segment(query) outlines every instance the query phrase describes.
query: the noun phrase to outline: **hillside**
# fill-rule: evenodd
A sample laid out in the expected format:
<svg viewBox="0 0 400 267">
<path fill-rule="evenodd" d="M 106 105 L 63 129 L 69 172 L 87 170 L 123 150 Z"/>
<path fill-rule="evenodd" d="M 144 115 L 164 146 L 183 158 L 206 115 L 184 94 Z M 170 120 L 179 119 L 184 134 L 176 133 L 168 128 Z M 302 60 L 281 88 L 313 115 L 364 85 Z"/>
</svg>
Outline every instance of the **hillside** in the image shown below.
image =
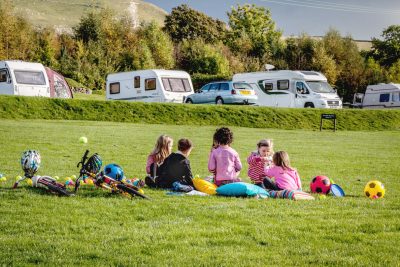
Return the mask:
<svg viewBox="0 0 400 267">
<path fill-rule="evenodd" d="M 83 14 L 91 10 L 98 10 L 107 7 L 112 9 L 121 15 L 129 13 L 137 23 L 155 21 L 160 24 L 162 24 L 167 13 L 162 9 L 152 4 L 139 0 L 130 1 L 128 0 L 14 0 L 13 2 L 17 11 L 23 15 L 36 25 L 54 27 L 58 29 L 65 30 L 70 29 L 78 23 Z"/>
</svg>

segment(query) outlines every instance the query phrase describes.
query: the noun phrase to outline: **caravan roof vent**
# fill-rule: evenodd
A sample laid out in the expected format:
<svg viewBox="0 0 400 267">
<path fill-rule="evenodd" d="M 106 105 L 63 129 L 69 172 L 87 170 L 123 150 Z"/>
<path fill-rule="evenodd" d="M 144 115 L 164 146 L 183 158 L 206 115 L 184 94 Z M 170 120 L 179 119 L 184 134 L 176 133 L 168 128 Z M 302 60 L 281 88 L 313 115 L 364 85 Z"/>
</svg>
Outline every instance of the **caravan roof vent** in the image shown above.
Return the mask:
<svg viewBox="0 0 400 267">
<path fill-rule="evenodd" d="M 316 72 L 310 71 L 301 71 L 302 74 L 307 75 L 319 76 L 320 75 Z"/>
</svg>

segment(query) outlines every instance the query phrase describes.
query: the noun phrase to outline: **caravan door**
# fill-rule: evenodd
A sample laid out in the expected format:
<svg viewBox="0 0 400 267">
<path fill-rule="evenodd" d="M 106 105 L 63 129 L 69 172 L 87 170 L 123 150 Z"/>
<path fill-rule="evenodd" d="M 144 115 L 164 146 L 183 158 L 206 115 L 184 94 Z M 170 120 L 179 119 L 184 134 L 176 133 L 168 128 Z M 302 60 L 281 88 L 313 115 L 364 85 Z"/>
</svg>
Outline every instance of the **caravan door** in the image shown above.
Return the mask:
<svg viewBox="0 0 400 267">
<path fill-rule="evenodd" d="M 294 107 L 295 105 L 295 94 L 289 90 L 290 88 L 290 81 L 288 80 L 278 80 L 277 83 L 277 90 L 273 92 L 275 95 L 276 107 Z"/>
<path fill-rule="evenodd" d="M 3 68 L 5 69 L 0 69 L 0 94 L 9 95 L 14 95 L 14 90 L 10 75 L 8 69 Z"/>
<path fill-rule="evenodd" d="M 269 107 L 275 106 L 275 95 L 270 93 L 270 91 L 273 86 L 273 84 L 262 84 L 260 85 L 264 87 L 264 90 L 261 88 L 259 84 L 253 83 L 249 83 L 252 88 L 255 92 L 258 98 L 257 101 L 257 105 L 262 106 L 271 106 Z"/>
<path fill-rule="evenodd" d="M 396 92 L 392 93 L 392 99 L 391 106 L 389 107 L 394 108 L 400 108 L 400 92 Z"/>
</svg>

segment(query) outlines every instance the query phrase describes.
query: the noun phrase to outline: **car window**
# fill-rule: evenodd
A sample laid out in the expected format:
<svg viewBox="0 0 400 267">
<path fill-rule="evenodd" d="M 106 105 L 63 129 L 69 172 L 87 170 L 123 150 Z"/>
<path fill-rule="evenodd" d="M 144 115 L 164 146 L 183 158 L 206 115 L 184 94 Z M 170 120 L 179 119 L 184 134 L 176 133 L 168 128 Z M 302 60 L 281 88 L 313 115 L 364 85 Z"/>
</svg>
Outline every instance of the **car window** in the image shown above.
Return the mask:
<svg viewBox="0 0 400 267">
<path fill-rule="evenodd" d="M 252 88 L 249 84 L 245 83 L 234 83 L 233 85 L 234 89 L 243 90 L 252 90 Z"/>
<path fill-rule="evenodd" d="M 216 84 L 212 84 L 211 83 L 210 88 L 209 90 L 212 91 L 218 90 L 220 85 L 219 83 L 214 83 Z"/>
<path fill-rule="evenodd" d="M 229 84 L 227 83 L 221 83 L 219 89 L 219 90 L 223 91 L 221 90 L 229 90 Z"/>
<path fill-rule="evenodd" d="M 201 91 L 205 92 L 209 90 L 210 84 L 208 84 L 204 86 L 201 88 Z"/>
</svg>

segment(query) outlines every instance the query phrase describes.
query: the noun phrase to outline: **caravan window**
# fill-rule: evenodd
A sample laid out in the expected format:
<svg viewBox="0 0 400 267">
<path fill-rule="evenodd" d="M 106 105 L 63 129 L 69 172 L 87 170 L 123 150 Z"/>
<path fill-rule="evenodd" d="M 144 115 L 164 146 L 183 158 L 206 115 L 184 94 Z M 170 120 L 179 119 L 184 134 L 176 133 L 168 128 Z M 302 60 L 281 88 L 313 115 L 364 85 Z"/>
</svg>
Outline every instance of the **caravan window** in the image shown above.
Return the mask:
<svg viewBox="0 0 400 267">
<path fill-rule="evenodd" d="M 8 75 L 7 76 L 7 71 L 6 69 L 2 69 L 1 71 L 0 69 L 0 82 L 6 82 L 8 81 L 7 77 Z"/>
<path fill-rule="evenodd" d="M 145 88 L 146 92 L 148 90 L 155 90 L 156 88 L 156 79 L 154 78 L 150 79 L 146 79 L 145 82 Z"/>
<path fill-rule="evenodd" d="M 140 76 L 135 76 L 134 79 L 134 88 L 140 88 Z"/>
<path fill-rule="evenodd" d="M 176 78 L 162 78 L 162 80 L 164 87 L 166 91 L 177 92 L 191 92 L 191 88 L 188 79 Z"/>
<path fill-rule="evenodd" d="M 258 83 L 259 87 L 265 92 L 273 90 L 273 85 L 272 81 L 268 80 L 259 80 Z"/>
<path fill-rule="evenodd" d="M 288 90 L 289 88 L 289 80 L 278 80 L 277 83 L 278 90 Z"/>
<path fill-rule="evenodd" d="M 380 102 L 389 102 L 390 100 L 390 94 L 388 93 L 384 94 L 380 94 Z"/>
<path fill-rule="evenodd" d="M 392 101 L 395 102 L 400 102 L 400 93 L 393 93 L 392 97 Z"/>
<path fill-rule="evenodd" d="M 264 86 L 265 90 L 268 91 L 273 90 L 273 83 L 265 83 Z"/>
<path fill-rule="evenodd" d="M 119 94 L 120 92 L 120 83 L 118 82 L 114 83 L 110 83 L 110 94 Z"/>
<path fill-rule="evenodd" d="M 44 75 L 43 72 L 37 71 L 25 71 L 15 70 L 14 73 L 16 80 L 17 83 L 20 84 L 39 85 L 46 85 L 46 80 Z"/>
</svg>

